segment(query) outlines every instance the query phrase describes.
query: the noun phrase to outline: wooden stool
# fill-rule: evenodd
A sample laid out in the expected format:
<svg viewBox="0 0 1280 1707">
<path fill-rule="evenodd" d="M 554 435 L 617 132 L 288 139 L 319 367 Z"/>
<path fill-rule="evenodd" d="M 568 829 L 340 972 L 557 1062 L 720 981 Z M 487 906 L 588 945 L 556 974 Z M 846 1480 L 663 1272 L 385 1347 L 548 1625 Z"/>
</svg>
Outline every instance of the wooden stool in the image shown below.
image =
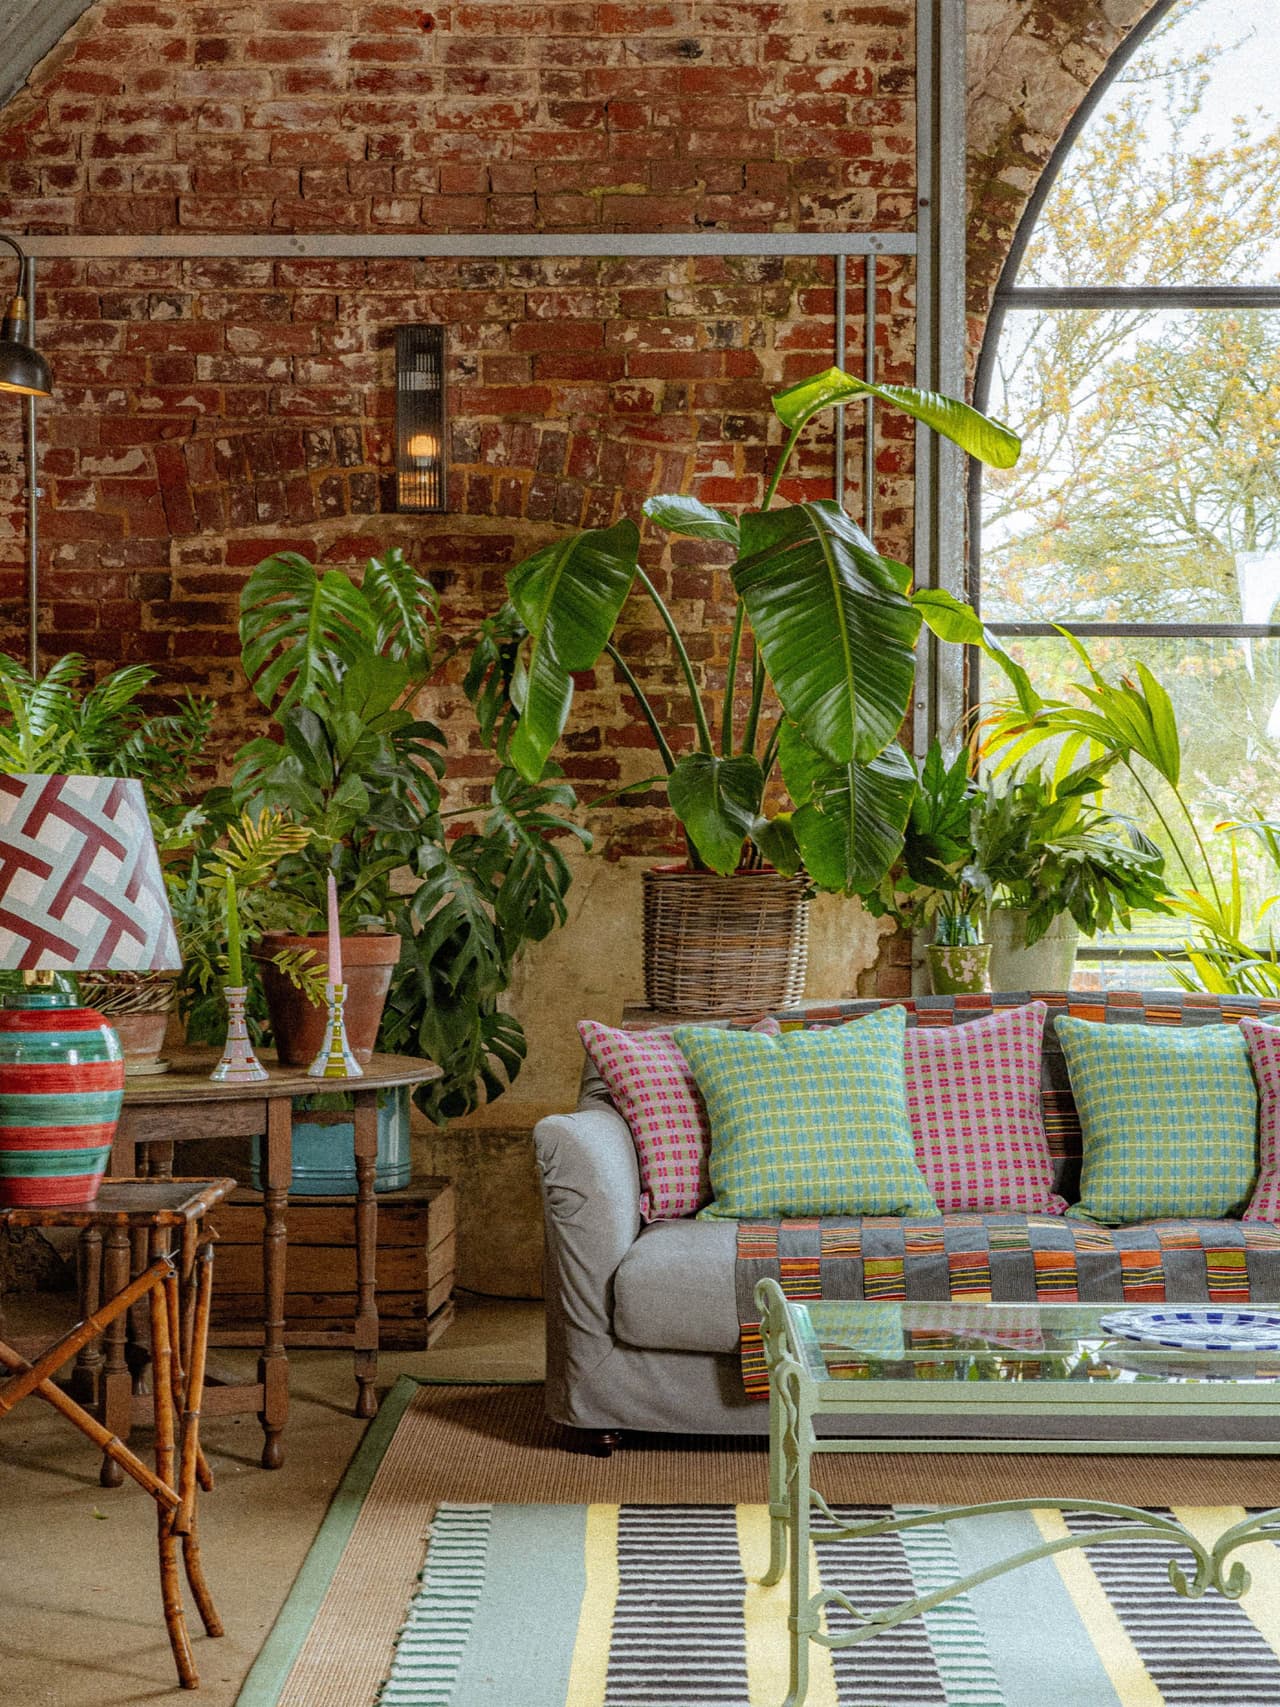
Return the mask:
<svg viewBox="0 0 1280 1707">
<path fill-rule="evenodd" d="M 156 1501 L 159 1566 L 165 1620 L 181 1686 L 194 1690 L 198 1680 L 185 1619 L 177 1557 L 179 1539 L 187 1580 L 208 1636 L 220 1636 L 223 1632 L 201 1567 L 197 1513 L 198 1490 L 212 1488 L 212 1478 L 200 1446 L 199 1427 L 211 1302 L 213 1244 L 199 1235 L 205 1214 L 235 1187 L 233 1180 L 113 1180 L 104 1182 L 94 1203 L 83 1207 L 0 1209 L 0 1226 L 78 1228 L 100 1246 L 105 1232 L 108 1251 L 123 1251 L 125 1265 L 110 1264 L 103 1289 L 81 1321 L 30 1362 L 0 1339 L 0 1366 L 10 1373 L 0 1384 L 0 1420 L 34 1392 L 96 1444 L 111 1464 L 134 1479 Z M 52 1377 L 60 1367 L 100 1334 L 123 1334 L 127 1312 L 147 1302 L 153 1370 L 154 1473 L 95 1417 L 54 1384 Z M 184 1255 L 190 1253 L 193 1278 L 185 1310 L 180 1302 L 178 1270 L 167 1248 L 178 1231 Z M 130 1279 L 128 1255 L 134 1234 L 146 1238 L 151 1259 L 141 1273 Z"/>
</svg>

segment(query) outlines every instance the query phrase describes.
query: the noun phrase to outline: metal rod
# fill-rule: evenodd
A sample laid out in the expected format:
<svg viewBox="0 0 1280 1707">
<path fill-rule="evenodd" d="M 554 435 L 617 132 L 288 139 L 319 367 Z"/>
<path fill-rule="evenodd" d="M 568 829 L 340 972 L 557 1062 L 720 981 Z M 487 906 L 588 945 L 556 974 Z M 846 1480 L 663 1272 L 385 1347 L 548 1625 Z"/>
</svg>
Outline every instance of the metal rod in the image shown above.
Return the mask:
<svg viewBox="0 0 1280 1707">
<path fill-rule="evenodd" d="M 1015 637 L 1061 637 L 1060 627 L 1066 627 L 1074 636 L 1088 638 L 1259 639 L 1280 639 L 1280 624 L 1213 623 L 1075 622 L 1068 618 L 1060 625 L 1042 622 L 985 621 L 987 629 L 997 635 Z"/>
<path fill-rule="evenodd" d="M 37 676 L 39 669 L 39 614 L 38 467 L 38 426 L 35 396 L 29 395 L 25 398 L 24 451 L 26 470 L 27 553 L 26 591 L 27 595 L 28 665 L 31 676 Z M 25 265 L 25 284 L 29 330 L 28 337 L 33 348 L 36 344 L 35 260 L 28 256 Z"/>
<path fill-rule="evenodd" d="M 875 512 L 875 401 L 869 394 L 865 400 L 864 449 L 864 529 L 869 540 L 874 538 Z M 870 254 L 865 261 L 865 337 L 864 376 L 868 383 L 874 383 L 876 374 L 877 288 L 876 258 Z"/>
<path fill-rule="evenodd" d="M 162 258 L 435 258 L 616 257 L 915 254 L 917 243 L 915 232 L 734 233 L 486 234 L 479 235 L 387 234 L 319 234 L 268 236 L 163 235 L 115 236 L 44 235 L 23 239 L 30 253 L 44 257 L 124 260 Z"/>
<path fill-rule="evenodd" d="M 842 252 L 834 256 L 834 348 L 835 366 L 843 370 L 845 365 L 847 344 L 847 257 Z M 844 506 L 846 481 L 846 433 L 845 410 L 839 407 L 835 412 L 834 473 L 834 494 L 837 504 Z"/>
<path fill-rule="evenodd" d="M 1014 287 L 997 292 L 995 301 L 1009 310 L 1163 308 L 1280 308 L 1280 286 L 1253 285 L 1173 286 L 1144 286 Z"/>
</svg>

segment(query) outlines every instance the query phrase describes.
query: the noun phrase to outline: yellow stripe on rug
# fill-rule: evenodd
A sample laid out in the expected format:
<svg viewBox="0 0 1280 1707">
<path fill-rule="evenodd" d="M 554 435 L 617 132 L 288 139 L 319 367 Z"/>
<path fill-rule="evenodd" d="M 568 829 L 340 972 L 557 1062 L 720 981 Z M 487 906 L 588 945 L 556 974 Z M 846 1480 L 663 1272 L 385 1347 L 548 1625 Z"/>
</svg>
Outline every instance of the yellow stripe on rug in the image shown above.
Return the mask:
<svg viewBox="0 0 1280 1707">
<path fill-rule="evenodd" d="M 1164 1707 L 1165 1698 L 1155 1683 L 1098 1580 L 1084 1550 L 1068 1550 L 1054 1555 L 1054 1560 L 1066 1588 L 1092 1640 L 1099 1659 L 1122 1707 Z M 1032 1515 L 1045 1542 L 1063 1539 L 1071 1533 L 1060 1511 L 1037 1509 Z"/>
<path fill-rule="evenodd" d="M 786 1696 L 789 1687 L 788 1578 L 785 1574 L 779 1583 L 765 1588 L 759 1580 L 767 1570 L 770 1557 L 770 1520 L 767 1506 L 737 1505 L 736 1516 L 741 1564 L 747 1583 L 743 1606 L 749 1707 L 773 1707 Z M 805 1707 L 839 1707 L 832 1652 L 817 1644 L 809 1642 L 810 1684 Z M 810 1544 L 810 1580 L 815 1589 L 820 1580 L 816 1548 Z M 820 1627 L 828 1629 L 824 1612 Z"/>
<path fill-rule="evenodd" d="M 1280 1551 L 1272 1541 L 1262 1541 L 1237 1550 L 1231 1557 L 1239 1560 L 1250 1574 L 1251 1585 L 1238 1602 L 1273 1652 L 1280 1656 Z M 1188 1507 L 1173 1508 L 1173 1514 L 1199 1541 L 1210 1549 L 1227 1529 L 1244 1520 L 1247 1514 L 1243 1507 Z"/>
<path fill-rule="evenodd" d="M 619 1588 L 618 1546 L 619 1508 L 616 1504 L 592 1504 L 587 1508 L 584 1543 L 585 1585 L 566 1695 L 566 1707 L 604 1707 L 613 1624 Z"/>
</svg>

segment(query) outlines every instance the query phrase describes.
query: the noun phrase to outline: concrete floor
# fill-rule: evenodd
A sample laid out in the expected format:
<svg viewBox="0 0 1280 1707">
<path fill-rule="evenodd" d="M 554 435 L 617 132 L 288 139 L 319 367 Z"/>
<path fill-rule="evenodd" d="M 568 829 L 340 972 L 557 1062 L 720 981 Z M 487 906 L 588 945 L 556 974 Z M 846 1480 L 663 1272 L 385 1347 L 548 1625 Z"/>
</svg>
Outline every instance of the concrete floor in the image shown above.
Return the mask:
<svg viewBox="0 0 1280 1707">
<path fill-rule="evenodd" d="M 26 1399 L 0 1430 L 0 1702 L 6 1707 L 121 1707 L 127 1703 L 188 1699 L 207 1707 L 229 1707 L 279 1610 L 365 1425 L 350 1414 L 354 1390 L 349 1354 L 297 1351 L 291 1355 L 291 1408 L 283 1469 L 266 1473 L 257 1466 L 262 1436 L 253 1415 L 209 1419 L 202 1433 L 218 1486 L 201 1504 L 202 1548 L 207 1576 L 228 1634 L 214 1642 L 191 1630 L 202 1686 L 197 1696 L 178 1692 L 160 1606 L 153 1503 L 131 1482 L 111 1492 L 98 1486 L 98 1460 L 89 1443 L 38 1399 Z M 542 1370 L 542 1306 L 461 1298 L 457 1319 L 430 1353 L 383 1354 L 379 1385 L 385 1388 L 401 1372 L 479 1379 L 498 1377 L 540 1378 Z M 252 1353 L 218 1351 L 217 1366 L 249 1374 Z M 21 1321 L 9 1310 L 10 1331 L 39 1331 L 29 1304 Z"/>
</svg>

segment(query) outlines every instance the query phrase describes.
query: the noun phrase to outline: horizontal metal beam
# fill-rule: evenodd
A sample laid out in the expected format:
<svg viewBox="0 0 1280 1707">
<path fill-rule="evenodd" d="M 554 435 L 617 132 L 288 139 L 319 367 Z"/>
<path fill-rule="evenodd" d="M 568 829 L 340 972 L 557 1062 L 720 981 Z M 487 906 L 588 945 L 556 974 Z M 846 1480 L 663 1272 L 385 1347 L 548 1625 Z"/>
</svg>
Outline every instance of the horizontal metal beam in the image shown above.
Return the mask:
<svg viewBox="0 0 1280 1707">
<path fill-rule="evenodd" d="M 1015 287 L 996 293 L 995 303 L 1010 311 L 1056 309 L 1197 308 L 1201 309 L 1280 308 L 1280 286 L 1250 285 L 1218 285 L 1193 287 L 1140 285 L 1136 286 Z"/>
<path fill-rule="evenodd" d="M 823 255 L 915 254 L 917 237 L 911 232 L 798 232 L 627 233 L 438 235 L 428 234 L 159 235 L 155 236 L 32 235 L 21 238 L 28 253 L 43 258 L 107 259 L 302 258 L 535 258 Z"/>
<path fill-rule="evenodd" d="M 1067 628 L 1073 636 L 1083 638 L 1182 639 L 1280 639 L 1280 624 L 1210 623 L 1076 622 L 1067 617 L 1060 625 L 1044 622 L 1004 622 L 987 620 L 984 625 L 992 634 L 1010 637 L 1060 637 L 1060 628 Z"/>
</svg>

